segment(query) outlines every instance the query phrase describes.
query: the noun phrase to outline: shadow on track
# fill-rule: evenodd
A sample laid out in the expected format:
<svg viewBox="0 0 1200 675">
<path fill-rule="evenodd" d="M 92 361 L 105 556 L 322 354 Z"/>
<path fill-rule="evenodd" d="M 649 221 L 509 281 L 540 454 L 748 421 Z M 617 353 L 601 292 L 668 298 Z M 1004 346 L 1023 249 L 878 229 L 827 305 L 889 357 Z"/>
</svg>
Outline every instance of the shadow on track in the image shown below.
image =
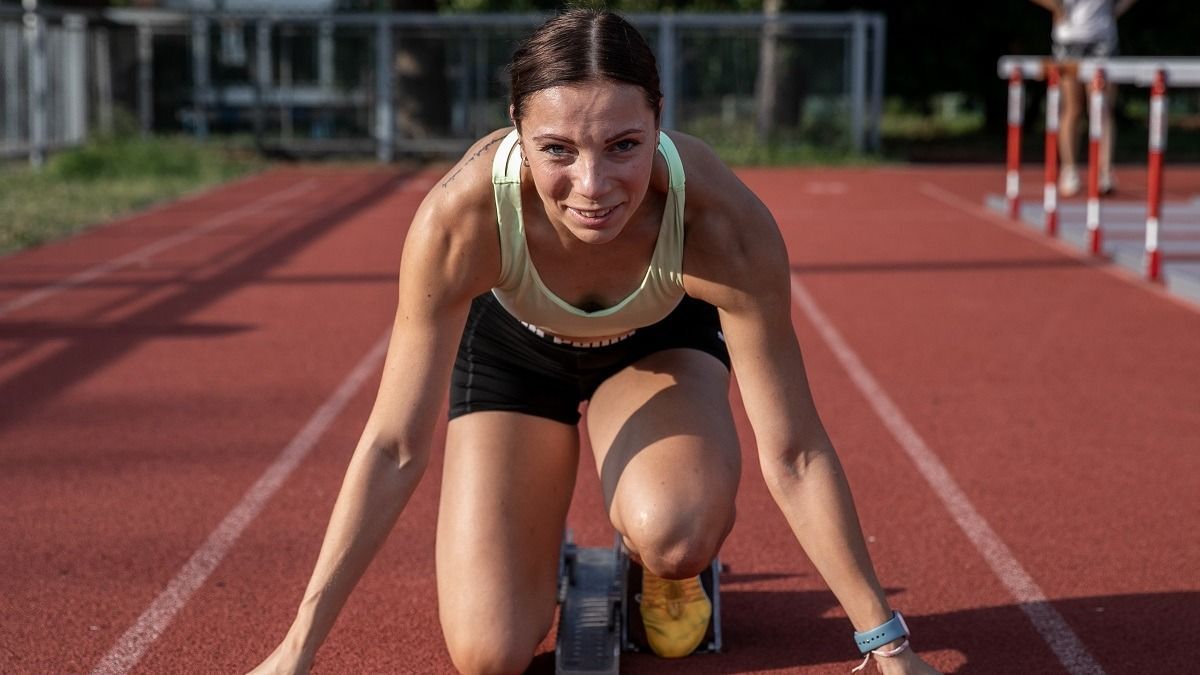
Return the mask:
<svg viewBox="0 0 1200 675">
<path fill-rule="evenodd" d="M 185 271 L 178 280 L 172 281 L 180 290 L 124 319 L 99 326 L 79 325 L 54 327 L 55 336 L 69 344 L 52 356 L 0 383 L 0 399 L 6 403 L 0 407 L 0 430 L 59 393 L 148 341 L 167 335 L 211 336 L 250 329 L 254 326 L 190 326 L 187 318 L 247 284 L 257 283 L 311 242 L 394 192 L 409 177 L 396 174 L 379 175 L 369 187 L 341 203 L 334 202 L 314 213 L 295 216 L 299 224 L 287 227 L 281 234 L 252 242 L 257 248 L 208 277 L 189 280 Z M 22 329 L 14 337 L 30 340 L 42 339 L 46 325 L 15 325 L 13 330 Z"/>
<path fill-rule="evenodd" d="M 621 672 L 633 674 L 718 674 L 798 669 L 808 672 L 846 673 L 855 653 L 846 619 L 825 615 L 837 606 L 832 593 L 812 591 L 744 591 L 731 589 L 722 592 L 725 650 L 719 655 L 699 655 L 679 660 L 663 660 L 650 655 L 624 654 Z M 1051 603 L 1109 675 L 1191 672 L 1196 662 L 1191 629 L 1200 621 L 1200 592 L 1164 593 L 1102 596 L 1056 600 Z M 1066 671 L 1017 604 L 942 613 L 905 616 L 914 634 L 914 646 L 949 674 L 970 675 L 1062 673 Z M 553 652 L 539 655 L 527 671 L 528 675 L 551 675 L 554 671 Z M 902 589 L 887 589 L 890 596 Z"/>
</svg>

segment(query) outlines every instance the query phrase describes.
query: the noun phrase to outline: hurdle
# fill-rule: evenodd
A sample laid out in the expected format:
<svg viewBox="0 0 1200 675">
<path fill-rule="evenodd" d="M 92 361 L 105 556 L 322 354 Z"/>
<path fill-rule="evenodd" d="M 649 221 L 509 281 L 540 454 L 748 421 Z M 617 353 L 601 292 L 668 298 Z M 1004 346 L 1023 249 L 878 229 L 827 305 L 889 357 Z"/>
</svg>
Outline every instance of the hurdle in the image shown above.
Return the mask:
<svg viewBox="0 0 1200 675">
<path fill-rule="evenodd" d="M 1020 210 L 1020 177 L 1019 172 L 1022 126 L 1024 115 L 1024 80 L 1045 81 L 1047 85 L 1045 170 L 1043 204 L 1046 234 L 1054 238 L 1058 232 L 1057 147 L 1059 128 L 1060 83 L 1062 75 L 1073 71 L 1081 82 L 1089 82 L 1088 108 L 1089 128 L 1087 205 L 1088 250 L 1093 255 L 1101 255 L 1103 235 L 1099 183 L 1099 143 L 1102 132 L 1104 98 L 1106 83 L 1131 84 L 1150 88 L 1150 105 L 1144 272 L 1148 281 L 1161 281 L 1162 261 L 1159 243 L 1162 221 L 1161 208 L 1167 128 L 1166 113 L 1167 86 L 1200 87 L 1200 60 L 1121 57 L 1060 62 L 1043 56 L 1008 56 L 998 59 L 997 75 L 1008 82 L 1009 102 L 1005 192 L 1009 217 L 1018 219 Z"/>
</svg>

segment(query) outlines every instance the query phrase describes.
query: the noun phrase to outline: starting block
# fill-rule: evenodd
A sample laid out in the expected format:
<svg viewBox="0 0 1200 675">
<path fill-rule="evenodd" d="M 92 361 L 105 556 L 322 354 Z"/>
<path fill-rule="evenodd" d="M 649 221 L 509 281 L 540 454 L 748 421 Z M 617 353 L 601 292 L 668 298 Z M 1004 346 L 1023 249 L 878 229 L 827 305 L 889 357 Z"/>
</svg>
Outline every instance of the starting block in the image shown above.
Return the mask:
<svg viewBox="0 0 1200 675">
<path fill-rule="evenodd" d="M 639 603 L 642 575 L 641 567 L 628 558 L 618 534 L 612 548 L 580 548 L 574 543 L 572 531 L 566 530 L 560 558 L 558 594 L 560 613 L 555 655 L 557 675 L 617 675 L 621 652 L 650 652 L 640 614 Z M 721 635 L 719 577 L 721 566 L 715 558 L 711 565 L 701 575 L 701 582 L 712 604 L 713 612 L 705 638 L 693 653 L 719 652 L 722 646 Z"/>
</svg>

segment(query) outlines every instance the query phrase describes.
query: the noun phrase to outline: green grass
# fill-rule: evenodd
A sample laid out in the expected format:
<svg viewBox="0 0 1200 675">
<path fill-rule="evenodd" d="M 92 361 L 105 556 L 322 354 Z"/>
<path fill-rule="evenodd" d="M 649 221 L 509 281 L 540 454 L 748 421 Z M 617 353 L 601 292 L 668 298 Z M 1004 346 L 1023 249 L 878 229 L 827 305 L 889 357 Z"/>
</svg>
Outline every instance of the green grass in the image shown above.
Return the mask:
<svg viewBox="0 0 1200 675">
<path fill-rule="evenodd" d="M 713 117 L 691 120 L 680 129 L 706 141 L 725 163 L 735 166 L 843 165 L 872 165 L 881 162 L 878 156 L 850 151 L 846 130 L 843 124 L 826 120 L 817 120 L 808 124 L 801 130 L 781 130 L 774 133 L 765 141 L 759 138 L 750 119 L 740 119 L 731 123 Z"/>
<path fill-rule="evenodd" d="M 263 162 L 232 146 L 213 143 L 201 145 L 185 138 L 173 137 L 142 138 L 125 137 L 96 140 L 85 146 L 53 155 L 41 170 L 34 170 L 26 164 L 14 163 L 0 166 L 0 254 L 34 246 L 63 237 L 129 212 L 223 182 L 262 167 Z"/>
</svg>

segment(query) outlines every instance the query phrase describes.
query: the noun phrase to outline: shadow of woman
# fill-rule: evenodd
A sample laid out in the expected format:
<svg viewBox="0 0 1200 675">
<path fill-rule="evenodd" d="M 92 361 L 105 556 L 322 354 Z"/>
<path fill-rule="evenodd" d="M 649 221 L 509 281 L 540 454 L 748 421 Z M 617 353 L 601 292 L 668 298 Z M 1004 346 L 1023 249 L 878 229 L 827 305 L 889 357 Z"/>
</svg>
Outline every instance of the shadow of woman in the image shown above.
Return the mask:
<svg viewBox="0 0 1200 675">
<path fill-rule="evenodd" d="M 857 662 L 849 623 L 841 614 L 834 596 L 827 591 L 775 591 L 741 590 L 726 587 L 721 596 L 725 650 L 719 654 L 698 655 L 671 661 L 644 654 L 623 654 L 620 672 L 634 674 L 717 674 L 792 669 L 809 673 L 847 673 Z M 1197 655 L 1192 628 L 1200 623 L 1200 591 L 1098 596 L 1054 600 L 1050 603 L 1108 675 L 1178 672 L 1193 672 Z M 1039 632 L 1020 605 L 1012 604 L 933 614 L 906 615 L 916 649 L 943 672 L 964 675 L 1012 674 L 1030 675 L 1071 672 Z M 539 655 L 528 673 L 554 673 L 553 652 Z M 903 589 L 887 589 L 890 596 Z"/>
</svg>

